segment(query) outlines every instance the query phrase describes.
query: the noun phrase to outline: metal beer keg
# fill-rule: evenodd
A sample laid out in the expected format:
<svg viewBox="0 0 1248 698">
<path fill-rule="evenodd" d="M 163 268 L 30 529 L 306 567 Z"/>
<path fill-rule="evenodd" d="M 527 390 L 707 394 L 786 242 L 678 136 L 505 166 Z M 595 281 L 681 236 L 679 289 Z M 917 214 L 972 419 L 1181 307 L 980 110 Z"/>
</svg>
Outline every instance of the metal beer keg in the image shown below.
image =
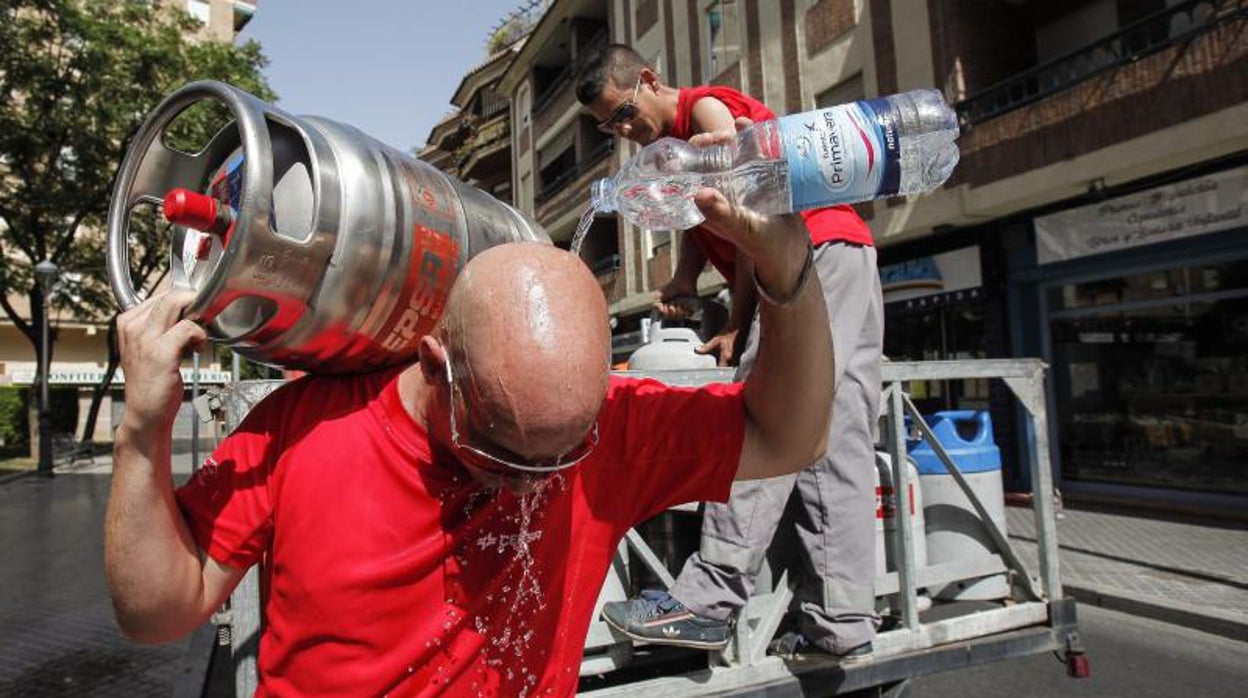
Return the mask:
<svg viewBox="0 0 1248 698">
<path fill-rule="evenodd" d="M 123 310 L 140 302 L 131 280 L 128 237 L 135 210 L 157 205 L 171 224 L 170 274 L 173 285 L 197 294 L 187 313 L 206 327 L 210 337 L 254 361 L 313 372 L 347 373 L 397 364 L 413 357 L 418 341 L 436 322 L 458 270 L 476 253 L 503 242 L 550 240 L 540 227 L 514 208 L 348 126 L 318 117 L 293 116 L 241 90 L 220 82 L 202 81 L 186 85 L 166 98 L 148 117 L 136 135 L 119 171 L 108 216 L 108 267 L 112 288 Z M 227 107 L 231 120 L 199 153 L 184 153 L 167 145 L 166 130 L 185 109 L 212 99 Z"/>
</svg>

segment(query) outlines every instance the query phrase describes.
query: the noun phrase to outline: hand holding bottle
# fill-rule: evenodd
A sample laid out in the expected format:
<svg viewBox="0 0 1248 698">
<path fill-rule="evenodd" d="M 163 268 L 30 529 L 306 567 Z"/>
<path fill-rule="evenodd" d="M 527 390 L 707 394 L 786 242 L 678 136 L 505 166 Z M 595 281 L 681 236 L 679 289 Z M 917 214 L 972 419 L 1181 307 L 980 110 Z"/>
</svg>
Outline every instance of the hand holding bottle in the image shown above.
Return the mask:
<svg viewBox="0 0 1248 698">
<path fill-rule="evenodd" d="M 747 208 L 731 201 L 720 190 L 709 187 L 699 187 L 693 197 L 693 202 L 704 219 L 703 227 L 728 241 L 753 260 L 757 280 L 763 293 L 773 298 L 788 297 L 803 284 L 807 269 L 810 240 L 809 232 L 802 218 L 796 215 L 771 215 Z M 690 140 L 690 144 L 700 149 L 732 143 L 737 135 L 730 132 L 698 134 Z M 738 130 L 749 128 L 752 123 L 749 119 L 738 118 L 735 123 Z"/>
</svg>

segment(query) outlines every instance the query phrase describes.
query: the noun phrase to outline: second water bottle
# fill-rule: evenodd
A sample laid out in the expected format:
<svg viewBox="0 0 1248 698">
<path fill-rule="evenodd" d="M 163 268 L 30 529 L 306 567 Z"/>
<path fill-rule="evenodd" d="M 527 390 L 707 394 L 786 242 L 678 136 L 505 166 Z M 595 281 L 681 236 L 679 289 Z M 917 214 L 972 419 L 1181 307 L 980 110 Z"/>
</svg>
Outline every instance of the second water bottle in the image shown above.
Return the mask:
<svg viewBox="0 0 1248 698">
<path fill-rule="evenodd" d="M 925 89 L 758 122 L 739 133 L 735 142 L 699 149 L 677 138 L 664 138 L 644 147 L 612 177 L 592 184 L 592 205 L 601 213 L 617 211 L 632 223 L 646 229 L 688 229 L 704 220 L 692 200 L 700 186 L 715 186 L 734 202 L 763 213 L 787 213 L 834 205 L 931 191 L 945 182 L 958 162 L 959 153 L 955 141 L 959 134 L 957 116 L 937 90 Z"/>
</svg>

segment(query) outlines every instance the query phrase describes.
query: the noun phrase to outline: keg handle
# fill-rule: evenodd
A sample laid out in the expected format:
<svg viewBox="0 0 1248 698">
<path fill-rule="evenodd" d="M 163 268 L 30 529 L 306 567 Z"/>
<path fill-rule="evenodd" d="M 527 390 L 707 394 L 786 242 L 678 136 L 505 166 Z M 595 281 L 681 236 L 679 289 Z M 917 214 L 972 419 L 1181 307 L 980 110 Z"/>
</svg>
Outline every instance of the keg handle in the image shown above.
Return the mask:
<svg viewBox="0 0 1248 698">
<path fill-rule="evenodd" d="M 141 302 L 131 280 L 128 241 L 131 211 L 141 202 L 162 206 L 165 195 L 172 189 L 181 188 L 199 191 L 211 171 L 241 142 L 244 156 L 239 212 L 256 211 L 252 202 L 267 202 L 271 199 L 272 166 L 269 135 L 264 116 L 266 105 L 248 93 L 218 81 L 197 81 L 184 86 L 170 95 L 150 114 L 136 133 L 119 170 L 107 219 L 107 264 L 111 287 L 123 312 Z M 223 102 L 235 119 L 215 136 L 203 150 L 190 154 L 167 147 L 161 138 L 170 124 L 185 110 L 195 104 L 210 99 Z M 187 316 L 209 322 L 224 306 L 219 302 L 207 307 L 228 282 L 227 270 L 235 252 L 235 245 L 230 243 L 224 251 L 221 263 L 214 268 L 187 312 Z M 241 228 L 250 224 L 241 214 L 236 224 Z M 230 132 L 237 131 L 237 140 Z"/>
</svg>

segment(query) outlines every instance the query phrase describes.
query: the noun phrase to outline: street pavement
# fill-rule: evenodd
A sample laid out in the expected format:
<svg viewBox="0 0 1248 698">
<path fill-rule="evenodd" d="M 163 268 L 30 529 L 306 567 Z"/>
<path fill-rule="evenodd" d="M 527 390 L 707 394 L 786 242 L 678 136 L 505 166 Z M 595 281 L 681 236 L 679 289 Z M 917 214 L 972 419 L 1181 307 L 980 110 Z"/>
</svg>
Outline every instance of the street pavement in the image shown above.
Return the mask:
<svg viewBox="0 0 1248 698">
<path fill-rule="evenodd" d="M 1233 678 L 1239 686 L 1248 675 L 1248 531 L 1244 527 L 1207 525 L 1066 509 L 1058 522 L 1061 568 L 1066 591 L 1081 601 L 1082 632 L 1095 675 L 1091 683 L 1067 680 L 1060 664 L 1046 655 L 916 681 L 921 696 L 944 696 L 941 686 L 953 686 L 958 694 L 1029 696 L 1054 695 L 1176 695 L 1186 672 L 1200 671 L 1190 682 L 1194 692 Z M 187 642 L 145 648 L 125 642 L 114 625 L 102 571 L 102 526 L 111 470 L 109 456 L 61 469 L 53 480 L 25 476 L 0 479 L 0 549 L 5 552 L 0 571 L 0 696 L 166 696 L 190 665 L 185 657 Z M 1010 539 L 1029 569 L 1037 569 L 1031 510 L 1011 507 L 1007 512 Z M 179 481 L 190 473 L 192 459 L 186 453 L 175 456 L 174 470 Z M 1141 692 L 1120 690 L 1117 678 L 1140 681 Z M 1083 604 L 1130 612 L 1126 616 Z M 1157 682 L 1142 679 L 1160 671 Z"/>
<path fill-rule="evenodd" d="M 1091 676 L 1082 680 L 1067 677 L 1063 662 L 1050 654 L 1035 655 L 912 680 L 905 698 L 955 698 L 1008 696 L 1012 698 L 1120 698 L 1173 698 L 1177 696 L 1242 696 L 1248 677 L 1248 644 L 1166 623 L 1101 608 L 1079 606 L 1079 629 L 1091 667 Z"/>
<path fill-rule="evenodd" d="M 1066 593 L 1084 604 L 1103 606 L 1248 642 L 1248 528 L 1241 524 L 1201 524 L 1068 508 L 1061 512 L 1057 521 L 1060 573 Z M 1038 570 L 1034 516 L 1029 508 L 1007 508 L 1008 534 L 1028 569 Z"/>
<path fill-rule="evenodd" d="M 32 476 L 6 477 L 0 484 L 0 547 L 4 557 L 0 569 L 0 696 L 79 696 L 124 697 L 168 695 L 183 670 L 186 642 L 146 648 L 125 642 L 115 625 L 103 575 L 102 526 L 109 485 L 110 460 L 106 457 L 47 479 Z M 175 471 L 184 476 L 191 470 L 188 455 L 175 458 Z"/>
</svg>

